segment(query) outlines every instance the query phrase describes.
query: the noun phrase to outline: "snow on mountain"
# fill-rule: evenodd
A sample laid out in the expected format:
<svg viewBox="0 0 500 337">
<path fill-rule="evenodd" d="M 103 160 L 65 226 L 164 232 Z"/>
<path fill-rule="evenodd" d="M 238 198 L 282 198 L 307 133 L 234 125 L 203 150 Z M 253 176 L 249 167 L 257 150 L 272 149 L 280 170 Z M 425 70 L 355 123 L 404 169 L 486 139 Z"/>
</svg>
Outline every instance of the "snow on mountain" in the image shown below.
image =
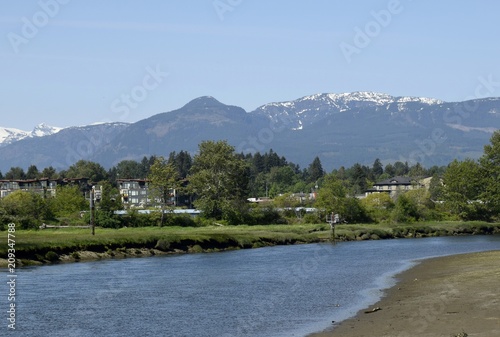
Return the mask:
<svg viewBox="0 0 500 337">
<path fill-rule="evenodd" d="M 29 132 L 18 129 L 12 128 L 6 128 L 0 127 L 0 145 L 4 145 L 9 144 L 20 139 L 24 138 L 28 136 Z"/>
<path fill-rule="evenodd" d="M 34 127 L 33 131 L 25 131 L 18 129 L 12 128 L 8 128 L 0 127 L 0 146 L 4 146 L 28 137 L 41 137 L 53 134 L 58 132 L 63 129 L 58 127 L 49 126 L 44 123 L 42 123 Z"/>
<path fill-rule="evenodd" d="M 293 101 L 269 103 L 258 108 L 253 112 L 265 116 L 274 122 L 285 122 L 290 129 L 295 130 L 302 130 L 305 124 L 310 124 L 328 115 L 340 113 L 347 111 L 356 111 L 363 108 L 378 107 L 396 105 L 396 111 L 406 111 L 408 103 L 418 103 L 427 106 L 443 104 L 444 102 L 433 98 L 417 97 L 396 97 L 383 93 L 369 92 L 337 93 L 325 93 L 306 96 Z"/>
<path fill-rule="evenodd" d="M 41 137 L 49 135 L 54 134 L 63 129 L 59 127 L 55 127 L 44 124 L 46 123 L 42 123 L 38 125 L 30 132 L 29 137 Z"/>
</svg>

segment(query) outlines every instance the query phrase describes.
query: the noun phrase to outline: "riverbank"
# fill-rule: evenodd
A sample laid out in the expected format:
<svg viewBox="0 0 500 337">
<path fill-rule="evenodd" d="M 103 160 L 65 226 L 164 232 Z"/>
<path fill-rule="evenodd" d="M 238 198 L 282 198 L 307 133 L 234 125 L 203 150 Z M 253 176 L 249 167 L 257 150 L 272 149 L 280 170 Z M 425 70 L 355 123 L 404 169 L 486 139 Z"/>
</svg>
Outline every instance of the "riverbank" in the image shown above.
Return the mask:
<svg viewBox="0 0 500 337">
<path fill-rule="evenodd" d="M 198 253 L 281 245 L 324 242 L 332 240 L 332 233 L 328 224 L 296 224 L 292 225 L 244 226 L 184 227 L 146 227 L 111 229 L 96 228 L 96 235 L 92 236 L 89 229 L 69 228 L 59 228 L 27 231 L 19 230 L 14 232 L 15 245 L 11 247 L 7 245 L 7 231 L 0 239 L 0 256 L 7 256 L 8 249 L 15 248 L 15 258 L 18 266 L 59 262 L 73 262 L 114 258 L 138 257 L 165 254 Z M 500 233 L 500 223 L 468 222 L 439 222 L 427 224 L 394 224 L 337 225 L 335 232 L 335 241 L 371 240 L 401 238 L 414 238 L 461 235 L 487 235 Z M 0 258 L 0 267 L 6 267 L 8 261 Z"/>
<path fill-rule="evenodd" d="M 386 292 L 386 296 L 376 304 L 359 312 L 355 317 L 342 322 L 332 330 L 311 335 L 308 337 L 346 337 L 379 336 L 406 337 L 414 336 L 429 337 L 443 336 L 480 337 L 500 336 L 500 289 L 497 284 L 500 277 L 500 251 L 495 251 L 442 257 L 426 260 L 397 276 L 399 283 Z"/>
</svg>

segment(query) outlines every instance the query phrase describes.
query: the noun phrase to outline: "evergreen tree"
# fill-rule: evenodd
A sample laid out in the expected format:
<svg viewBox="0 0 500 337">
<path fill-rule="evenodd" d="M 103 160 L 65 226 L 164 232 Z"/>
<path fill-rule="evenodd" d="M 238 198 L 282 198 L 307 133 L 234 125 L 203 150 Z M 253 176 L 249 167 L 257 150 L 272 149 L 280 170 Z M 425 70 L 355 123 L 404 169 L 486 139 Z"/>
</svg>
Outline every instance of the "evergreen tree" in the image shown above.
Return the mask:
<svg viewBox="0 0 500 337">
<path fill-rule="evenodd" d="M 381 175 L 384 173 L 383 165 L 382 164 L 379 158 L 377 158 L 374 162 L 372 166 L 372 172 L 375 179 L 376 179 Z"/>
<path fill-rule="evenodd" d="M 320 159 L 316 156 L 313 161 L 309 166 L 308 171 L 307 169 L 308 177 L 308 182 L 315 182 L 324 176 L 325 173 L 322 167 Z"/>
<path fill-rule="evenodd" d="M 133 160 L 121 160 L 116 166 L 116 174 L 117 178 L 122 179 L 143 179 L 147 176 L 144 174 L 142 165 L 138 162 Z"/>
<path fill-rule="evenodd" d="M 407 163 L 403 163 L 399 161 L 398 161 L 394 163 L 394 172 L 395 176 L 404 176 L 408 174 L 409 170 L 408 164 Z"/>
<path fill-rule="evenodd" d="M 386 165 L 384 171 L 390 178 L 394 177 L 396 173 L 396 171 L 393 165 L 389 163 L 389 164 Z"/>
<path fill-rule="evenodd" d="M 416 163 L 415 165 L 411 167 L 408 174 L 409 174 L 409 176 L 415 179 L 420 179 L 424 177 L 426 173 L 424 168 L 422 167 L 420 163 Z"/>
<path fill-rule="evenodd" d="M 41 177 L 45 178 L 54 179 L 58 177 L 57 171 L 51 166 L 44 168 L 41 173 Z"/>
<path fill-rule="evenodd" d="M 21 167 L 11 167 L 9 171 L 5 174 L 5 179 L 10 180 L 21 180 L 26 179 L 26 175 L 24 171 Z"/>
<path fill-rule="evenodd" d="M 26 179 L 37 179 L 40 177 L 40 173 L 36 165 L 30 165 L 26 173 Z"/>
</svg>

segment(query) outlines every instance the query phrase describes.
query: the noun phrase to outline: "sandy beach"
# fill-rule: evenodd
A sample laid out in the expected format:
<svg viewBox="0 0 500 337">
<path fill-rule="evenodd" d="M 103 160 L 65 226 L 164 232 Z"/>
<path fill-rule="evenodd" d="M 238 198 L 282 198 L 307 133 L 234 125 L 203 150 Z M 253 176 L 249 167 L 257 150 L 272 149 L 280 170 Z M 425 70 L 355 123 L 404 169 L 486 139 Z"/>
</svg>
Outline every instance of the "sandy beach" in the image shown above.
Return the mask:
<svg viewBox="0 0 500 337">
<path fill-rule="evenodd" d="M 464 332 L 470 337 L 487 337 L 500 336 L 500 251 L 494 251 L 435 258 L 426 260 L 397 276 L 398 284 L 387 291 L 385 296 L 376 304 L 359 312 L 356 316 L 337 325 L 332 325 L 332 330 L 310 335 L 310 337 L 354 337 L 377 336 L 406 337 L 413 336 L 436 337 L 465 336 Z"/>
</svg>

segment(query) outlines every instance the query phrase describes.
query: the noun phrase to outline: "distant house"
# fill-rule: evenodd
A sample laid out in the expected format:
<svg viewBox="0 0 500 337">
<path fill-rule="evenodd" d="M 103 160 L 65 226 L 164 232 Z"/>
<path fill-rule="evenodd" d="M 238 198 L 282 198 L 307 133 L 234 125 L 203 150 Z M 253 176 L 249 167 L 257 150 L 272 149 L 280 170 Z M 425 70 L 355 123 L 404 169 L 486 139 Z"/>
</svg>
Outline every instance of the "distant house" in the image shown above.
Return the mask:
<svg viewBox="0 0 500 337">
<path fill-rule="evenodd" d="M 121 200 L 124 205 L 138 207 L 145 207 L 151 203 L 148 186 L 150 182 L 146 179 L 118 179 L 117 181 L 118 187 L 120 191 Z"/>
<path fill-rule="evenodd" d="M 399 192 L 423 188 L 428 188 L 430 178 L 427 178 L 419 180 L 413 179 L 409 177 L 404 177 L 398 176 L 396 177 L 390 178 L 383 181 L 377 183 L 373 185 L 373 187 L 365 192 L 365 196 L 375 193 L 388 193 L 392 197 L 396 196 Z"/>
<path fill-rule="evenodd" d="M 139 207 L 143 208 L 151 205 L 155 200 L 151 200 L 151 192 L 149 188 L 149 179 L 117 179 L 118 187 L 120 191 L 121 199 L 123 205 L 130 207 Z M 170 189 L 170 198 L 167 202 L 168 205 L 173 206 L 179 206 L 178 194 L 176 189 Z"/>
<path fill-rule="evenodd" d="M 58 179 L 40 178 L 38 179 L 26 179 L 0 180 L 0 198 L 3 198 L 15 191 L 21 190 L 22 191 L 33 192 L 39 194 L 44 197 L 54 197 L 56 194 L 56 190 L 57 186 L 73 185 L 77 185 L 83 193 L 90 190 L 91 186 L 88 178 L 70 178 Z"/>
</svg>

